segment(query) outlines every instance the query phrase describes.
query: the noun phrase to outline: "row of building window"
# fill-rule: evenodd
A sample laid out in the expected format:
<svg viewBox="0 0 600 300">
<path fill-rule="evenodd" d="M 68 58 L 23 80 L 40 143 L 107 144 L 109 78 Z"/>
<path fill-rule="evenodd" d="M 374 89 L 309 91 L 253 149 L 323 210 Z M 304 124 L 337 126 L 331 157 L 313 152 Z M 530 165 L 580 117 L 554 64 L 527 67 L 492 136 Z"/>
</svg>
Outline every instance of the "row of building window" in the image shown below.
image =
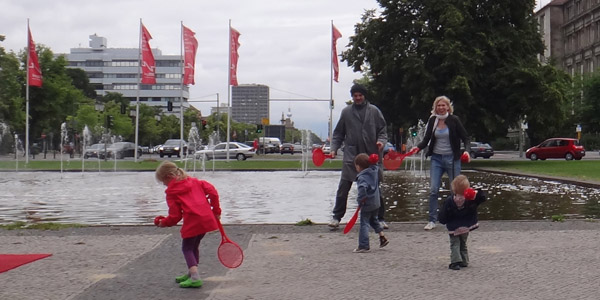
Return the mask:
<svg viewBox="0 0 600 300">
<path fill-rule="evenodd" d="M 90 60 L 85 61 L 71 61 L 68 66 L 79 67 L 135 67 L 139 66 L 138 62 L 137 60 L 117 61 L 108 61 Z M 178 60 L 156 60 L 156 67 L 181 67 L 181 62 Z"/>
<path fill-rule="evenodd" d="M 179 90 L 181 89 L 180 85 L 166 84 L 157 84 L 153 85 L 141 85 L 140 89 L 143 90 Z M 111 85 L 104 85 L 103 88 L 105 90 L 136 90 L 137 88 L 137 84 L 113 84 Z"/>
<path fill-rule="evenodd" d="M 590 9 L 600 4 L 600 0 L 576 0 L 571 3 L 566 5 L 564 12 L 564 19 L 568 22 L 576 18 L 581 14 L 586 12 Z"/>
<path fill-rule="evenodd" d="M 117 73 L 119 74 L 111 73 L 88 73 L 88 77 L 91 78 L 138 78 L 138 74 L 126 73 Z M 155 78 L 177 79 L 182 78 L 181 74 L 166 73 L 157 73 Z"/>
</svg>

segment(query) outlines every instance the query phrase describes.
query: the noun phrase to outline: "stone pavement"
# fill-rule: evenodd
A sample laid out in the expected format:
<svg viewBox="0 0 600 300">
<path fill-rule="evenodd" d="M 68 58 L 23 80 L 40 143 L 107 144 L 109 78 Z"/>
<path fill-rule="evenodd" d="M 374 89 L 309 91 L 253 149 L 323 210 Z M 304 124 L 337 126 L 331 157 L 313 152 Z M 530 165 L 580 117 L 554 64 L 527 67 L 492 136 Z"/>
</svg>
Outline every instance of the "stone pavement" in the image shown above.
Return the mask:
<svg viewBox="0 0 600 300">
<path fill-rule="evenodd" d="M 202 242 L 200 268 L 204 286 L 199 289 L 180 289 L 173 279 L 187 269 L 180 250 L 179 228 L 158 228 L 147 226 L 95 227 L 66 229 L 55 231 L 21 230 L 0 230 L 0 253 L 53 253 L 51 256 L 0 274 L 0 299 L 54 300 L 59 299 L 334 299 L 600 299 L 598 284 L 600 280 L 600 222 L 576 220 L 557 223 L 546 221 L 483 221 L 479 229 L 471 233 L 469 239 L 470 266 L 459 271 L 449 270 L 449 243 L 445 228 L 439 227 L 429 233 L 422 230 L 424 223 L 393 223 L 385 235 L 391 240 L 387 247 L 379 250 L 376 235 L 371 236 L 372 253 L 356 254 L 351 252 L 357 245 L 357 226 L 346 236 L 340 231 L 330 231 L 326 225 L 305 226 L 283 225 L 225 225 L 228 235 L 245 249 L 245 260 L 241 267 L 229 270 L 220 265 L 215 253 L 221 239 L 218 232 L 208 234 Z"/>
</svg>

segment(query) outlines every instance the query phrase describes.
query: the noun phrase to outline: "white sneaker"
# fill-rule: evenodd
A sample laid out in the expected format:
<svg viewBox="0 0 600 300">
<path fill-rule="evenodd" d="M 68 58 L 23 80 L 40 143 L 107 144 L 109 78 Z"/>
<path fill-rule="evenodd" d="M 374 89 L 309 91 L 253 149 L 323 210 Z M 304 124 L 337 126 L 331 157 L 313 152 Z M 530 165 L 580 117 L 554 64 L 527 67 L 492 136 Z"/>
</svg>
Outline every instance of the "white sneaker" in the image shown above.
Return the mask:
<svg viewBox="0 0 600 300">
<path fill-rule="evenodd" d="M 428 223 L 424 228 L 424 230 L 431 230 L 435 228 L 436 226 L 437 225 L 433 222 L 428 222 Z"/>
<path fill-rule="evenodd" d="M 329 222 L 328 226 L 330 227 L 337 228 L 339 225 L 340 221 L 334 218 L 331 218 L 333 219 Z"/>
</svg>

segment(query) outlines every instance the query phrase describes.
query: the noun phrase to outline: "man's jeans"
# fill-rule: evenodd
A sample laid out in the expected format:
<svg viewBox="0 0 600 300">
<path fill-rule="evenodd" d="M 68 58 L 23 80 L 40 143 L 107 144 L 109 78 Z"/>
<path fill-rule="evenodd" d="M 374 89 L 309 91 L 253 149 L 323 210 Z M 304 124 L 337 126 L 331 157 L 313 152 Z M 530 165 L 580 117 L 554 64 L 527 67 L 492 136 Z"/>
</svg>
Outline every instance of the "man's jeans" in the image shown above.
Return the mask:
<svg viewBox="0 0 600 300">
<path fill-rule="evenodd" d="M 438 201 L 439 189 L 441 186 L 441 182 L 444 171 L 448 176 L 450 184 L 454 178 L 460 174 L 461 170 L 461 165 L 460 160 L 453 161 L 453 155 L 445 155 L 433 154 L 431 157 L 430 178 L 429 209 L 429 222 L 436 222 L 438 215 Z M 449 184 L 447 188 L 451 188 Z"/>
</svg>

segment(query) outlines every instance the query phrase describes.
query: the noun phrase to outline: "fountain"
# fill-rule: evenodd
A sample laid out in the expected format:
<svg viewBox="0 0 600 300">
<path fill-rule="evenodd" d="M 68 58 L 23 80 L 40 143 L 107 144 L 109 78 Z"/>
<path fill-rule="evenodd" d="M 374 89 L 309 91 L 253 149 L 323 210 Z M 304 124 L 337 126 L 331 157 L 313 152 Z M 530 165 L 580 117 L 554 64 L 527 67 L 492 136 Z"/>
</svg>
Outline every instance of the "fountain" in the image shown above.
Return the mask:
<svg viewBox="0 0 600 300">
<path fill-rule="evenodd" d="M 417 146 L 424 138 L 427 125 L 422 120 L 418 120 L 418 122 L 416 126 L 409 127 L 409 132 L 416 131 L 416 136 L 412 136 L 412 135 L 407 138 L 407 151 Z M 410 169 L 411 173 L 415 176 L 426 177 L 426 172 L 424 172 L 423 168 L 425 157 L 425 151 L 420 151 L 418 159 L 413 158 L 409 156 L 409 161 L 405 165 L 405 170 Z M 418 172 L 417 169 L 417 163 L 418 165 Z"/>
<path fill-rule="evenodd" d="M 193 169 L 195 173 L 196 167 L 196 159 L 195 152 L 199 150 L 201 147 L 201 143 L 202 141 L 199 134 L 198 129 L 195 122 L 193 122 L 192 121 L 190 130 L 188 134 L 188 150 L 185 155 L 187 156 L 190 151 L 190 148 L 193 155 Z M 187 159 L 185 159 L 185 162 L 184 169 L 187 169 Z"/>
<path fill-rule="evenodd" d="M 61 126 L 60 153 L 60 158 L 61 164 L 60 162 L 61 168 L 61 175 L 63 172 L 63 152 L 64 146 L 68 141 L 68 134 L 66 121 L 61 124 Z"/>
<path fill-rule="evenodd" d="M 3 144 L 3 141 L 7 141 L 10 136 L 10 130 L 8 125 L 2 122 L 0 122 L 0 154 L 4 154 L 9 152 L 10 148 L 9 144 Z"/>
<path fill-rule="evenodd" d="M 85 125 L 82 134 L 82 152 L 85 152 L 86 146 L 91 145 L 92 143 L 92 137 L 91 132 L 88 127 L 89 126 Z M 82 173 L 83 174 L 84 173 L 85 159 L 84 155 L 81 155 Z"/>
</svg>

